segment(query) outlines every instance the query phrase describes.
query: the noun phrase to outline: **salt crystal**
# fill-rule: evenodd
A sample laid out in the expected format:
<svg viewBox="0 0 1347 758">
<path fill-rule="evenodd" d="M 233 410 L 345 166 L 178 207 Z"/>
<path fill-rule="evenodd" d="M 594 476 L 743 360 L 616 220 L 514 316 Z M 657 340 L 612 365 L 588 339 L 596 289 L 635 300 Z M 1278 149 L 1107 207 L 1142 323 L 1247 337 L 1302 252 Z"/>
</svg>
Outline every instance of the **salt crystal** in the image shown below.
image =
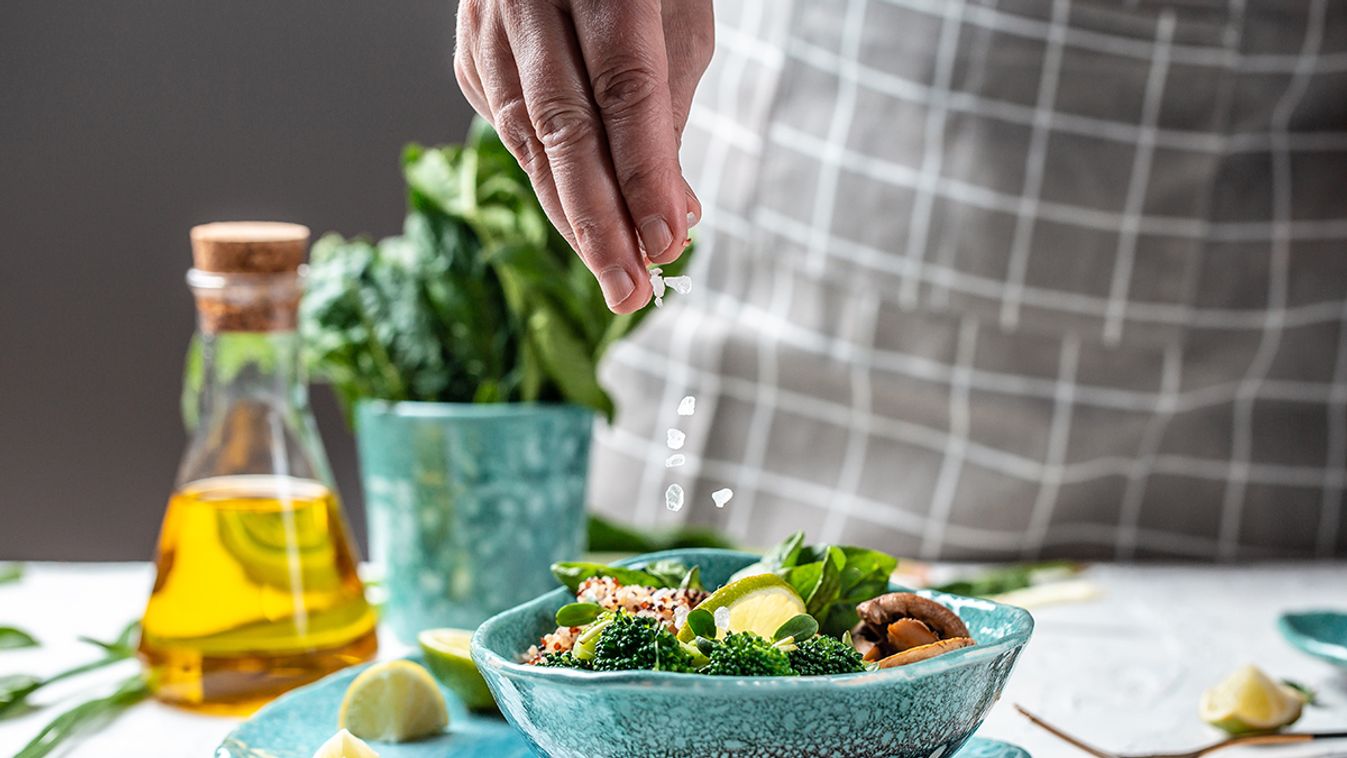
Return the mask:
<svg viewBox="0 0 1347 758">
<path fill-rule="evenodd" d="M 653 299 L 656 307 L 658 308 L 662 307 L 663 298 L 658 296 Z"/>
<path fill-rule="evenodd" d="M 656 299 L 660 299 L 665 295 L 666 289 L 666 282 L 661 273 L 661 269 L 656 268 L 650 270 L 649 274 L 651 286 Z"/>
<path fill-rule="evenodd" d="M 686 460 L 685 456 L 682 453 L 670 455 L 666 460 L 666 468 L 671 468 L 681 466 L 685 464 Z"/>
<path fill-rule="evenodd" d="M 723 508 L 730 500 L 733 496 L 733 491 L 727 487 L 719 490 L 714 491 L 711 496 L 717 508 Z"/>
<path fill-rule="evenodd" d="M 674 612 L 674 625 L 675 629 L 681 629 L 685 624 L 690 611 L 689 607 L 679 605 Z"/>
<path fill-rule="evenodd" d="M 684 493 L 683 489 L 680 485 L 675 483 L 670 485 L 665 492 L 666 508 L 671 511 L 679 511 L 683 507 L 684 501 Z"/>
<path fill-rule="evenodd" d="M 695 405 L 696 401 L 694 396 L 689 395 L 682 398 L 677 409 L 677 414 L 681 416 L 692 416 L 695 411 Z"/>
<path fill-rule="evenodd" d="M 716 628 L 721 630 L 725 630 L 729 629 L 730 615 L 729 607 L 723 606 L 714 610 L 714 620 Z"/>
<path fill-rule="evenodd" d="M 662 284 L 683 295 L 687 295 L 691 292 L 692 286 L 691 280 L 689 276 L 676 276 L 664 278 Z"/>
<path fill-rule="evenodd" d="M 685 433 L 675 428 L 670 428 L 667 432 L 666 441 L 667 447 L 672 450 L 680 450 L 684 445 L 686 437 Z"/>
</svg>

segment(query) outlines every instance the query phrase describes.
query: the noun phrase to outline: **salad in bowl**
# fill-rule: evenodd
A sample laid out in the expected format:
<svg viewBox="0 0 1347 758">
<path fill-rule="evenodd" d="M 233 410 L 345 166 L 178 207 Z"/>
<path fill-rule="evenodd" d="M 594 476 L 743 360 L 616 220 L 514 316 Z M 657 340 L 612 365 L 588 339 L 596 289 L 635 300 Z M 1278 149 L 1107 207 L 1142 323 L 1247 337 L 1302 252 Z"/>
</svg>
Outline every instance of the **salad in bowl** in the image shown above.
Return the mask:
<svg viewBox="0 0 1347 758">
<path fill-rule="evenodd" d="M 646 754 L 676 756 L 749 755 L 923 756 L 950 755 L 971 736 L 997 698 L 1033 626 L 1028 612 L 988 601 L 930 592 L 910 593 L 888 582 L 897 561 L 888 555 L 861 548 L 806 544 L 797 533 L 764 556 L 725 550 L 687 549 L 640 556 L 612 565 L 575 562 L 552 567 L 563 587 L 487 620 L 472 638 L 472 655 L 502 711 L 541 755 L 597 757 Z"/>
</svg>

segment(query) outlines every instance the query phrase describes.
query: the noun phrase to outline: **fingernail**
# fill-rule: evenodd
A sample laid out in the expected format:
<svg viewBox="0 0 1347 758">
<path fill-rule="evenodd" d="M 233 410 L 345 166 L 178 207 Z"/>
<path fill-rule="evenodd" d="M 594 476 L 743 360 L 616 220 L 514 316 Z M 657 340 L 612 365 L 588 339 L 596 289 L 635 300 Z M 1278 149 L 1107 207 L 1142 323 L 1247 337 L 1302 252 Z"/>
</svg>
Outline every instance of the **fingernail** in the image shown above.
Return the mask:
<svg viewBox="0 0 1347 758">
<path fill-rule="evenodd" d="M 619 266 L 614 266 L 603 270 L 599 276 L 599 282 L 607 305 L 611 308 L 615 307 L 627 299 L 635 288 L 635 283 L 625 269 Z"/>
<path fill-rule="evenodd" d="M 687 214 L 687 225 L 689 229 L 693 227 L 698 223 L 698 219 L 695 213 L 689 211 Z"/>
<path fill-rule="evenodd" d="M 648 256 L 657 257 L 665 251 L 673 241 L 673 235 L 667 223 L 661 218 L 656 217 L 648 220 L 640 226 L 640 237 Z"/>
</svg>

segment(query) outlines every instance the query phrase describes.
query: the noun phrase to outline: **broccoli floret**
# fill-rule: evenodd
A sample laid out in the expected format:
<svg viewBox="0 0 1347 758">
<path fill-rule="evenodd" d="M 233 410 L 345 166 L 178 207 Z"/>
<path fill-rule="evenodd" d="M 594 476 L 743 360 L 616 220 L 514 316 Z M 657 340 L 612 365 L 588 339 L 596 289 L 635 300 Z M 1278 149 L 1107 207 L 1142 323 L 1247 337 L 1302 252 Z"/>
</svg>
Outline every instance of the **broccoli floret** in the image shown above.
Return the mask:
<svg viewBox="0 0 1347 758">
<path fill-rule="evenodd" d="M 790 676 L 796 673 L 792 668 L 787 653 L 755 633 L 749 632 L 729 633 L 709 651 L 709 663 L 700 673 L 712 675 L 737 676 Z"/>
<path fill-rule="evenodd" d="M 695 671 L 692 654 L 681 645 L 675 636 L 656 620 L 618 611 L 601 631 L 593 648 L 593 654 L 588 662 L 594 671 L 612 671 L 640 669 L 690 673 Z"/>
<path fill-rule="evenodd" d="M 860 672 L 864 667 L 861 654 L 850 645 L 835 637 L 820 635 L 796 644 L 796 649 L 788 653 L 789 662 L 794 670 L 801 676 L 825 675 Z"/>
<path fill-rule="evenodd" d="M 535 665 L 546 667 L 558 667 L 582 669 L 590 669 L 589 662 L 576 658 L 569 652 L 562 653 L 553 653 L 545 654 Z"/>
</svg>

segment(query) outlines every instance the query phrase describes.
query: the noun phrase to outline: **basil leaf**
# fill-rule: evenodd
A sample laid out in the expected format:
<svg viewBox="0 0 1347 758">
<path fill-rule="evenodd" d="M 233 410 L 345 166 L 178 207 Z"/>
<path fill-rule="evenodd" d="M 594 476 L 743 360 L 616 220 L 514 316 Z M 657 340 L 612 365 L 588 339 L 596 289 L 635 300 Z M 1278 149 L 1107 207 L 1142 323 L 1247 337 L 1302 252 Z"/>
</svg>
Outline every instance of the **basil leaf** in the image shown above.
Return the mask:
<svg viewBox="0 0 1347 758">
<path fill-rule="evenodd" d="M 0 650 L 25 648 L 38 646 L 39 644 L 33 636 L 25 631 L 16 627 L 6 627 L 0 627 Z"/>
<path fill-rule="evenodd" d="M 713 613 L 703 608 L 697 608 L 689 612 L 685 625 L 690 628 L 697 637 L 713 640 L 717 637 L 717 629 Z"/>
<path fill-rule="evenodd" d="M 578 627 L 585 626 L 597 619 L 604 609 L 597 604 L 585 602 L 575 602 L 563 606 L 555 613 L 555 620 L 558 626 L 565 627 Z"/>
<path fill-rule="evenodd" d="M 815 636 L 819 629 L 819 624 L 813 617 L 807 614 L 799 614 L 786 621 L 776 631 L 773 636 L 773 641 L 777 642 L 789 637 L 798 642 L 809 639 Z"/>
</svg>

